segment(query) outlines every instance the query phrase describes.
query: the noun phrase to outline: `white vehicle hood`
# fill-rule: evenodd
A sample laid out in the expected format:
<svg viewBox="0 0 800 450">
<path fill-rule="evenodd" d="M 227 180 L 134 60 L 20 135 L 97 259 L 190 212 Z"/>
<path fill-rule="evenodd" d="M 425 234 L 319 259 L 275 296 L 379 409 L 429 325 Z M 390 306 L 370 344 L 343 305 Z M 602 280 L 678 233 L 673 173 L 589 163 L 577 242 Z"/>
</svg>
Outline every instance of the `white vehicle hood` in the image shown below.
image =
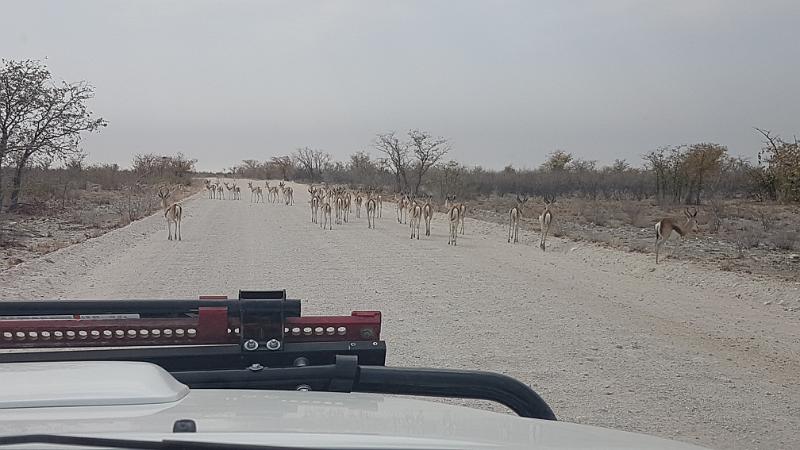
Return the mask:
<svg viewBox="0 0 800 450">
<path fill-rule="evenodd" d="M 26 363 L 0 366 L 0 435 L 45 434 L 104 437 L 144 440 L 181 440 L 321 448 L 536 449 L 695 449 L 700 447 L 648 436 L 562 422 L 538 420 L 441 403 L 378 394 L 236 390 L 190 390 L 156 366 L 138 363 Z M 192 419 L 198 431 L 191 433 L 172 433 L 174 421 Z M 47 448 L 38 444 L 18 448 Z M 121 382 L 114 374 L 131 382 Z"/>
</svg>

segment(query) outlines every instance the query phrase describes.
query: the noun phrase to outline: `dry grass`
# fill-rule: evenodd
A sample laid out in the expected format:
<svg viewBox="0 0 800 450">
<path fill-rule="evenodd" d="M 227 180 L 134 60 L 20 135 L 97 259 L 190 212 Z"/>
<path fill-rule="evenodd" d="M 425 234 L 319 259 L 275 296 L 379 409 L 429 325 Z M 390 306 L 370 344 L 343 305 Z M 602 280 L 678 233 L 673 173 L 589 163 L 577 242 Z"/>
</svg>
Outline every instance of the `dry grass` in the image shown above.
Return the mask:
<svg viewBox="0 0 800 450">
<path fill-rule="evenodd" d="M 800 264 L 786 263 L 788 255 L 800 249 L 800 211 L 798 207 L 745 200 L 716 200 L 698 207 L 699 231 L 684 242 L 670 259 L 686 259 L 710 263 L 727 270 L 778 276 L 795 280 L 800 274 Z M 659 205 L 647 200 L 637 201 L 594 200 L 561 197 L 554 206 L 555 221 L 552 236 L 593 243 L 652 255 L 654 239 L 652 225 L 661 219 L 671 217 L 681 223 L 685 220 L 683 213 L 686 205 Z M 495 197 L 482 197 L 474 206 L 486 212 L 484 219 L 502 222 L 511 203 L 509 198 Z M 524 223 L 524 227 L 538 232 L 538 223 L 535 219 L 541 208 L 541 198 L 532 198 L 526 211 L 530 220 Z"/>
<path fill-rule="evenodd" d="M 156 194 L 157 186 L 161 184 L 161 180 L 151 180 L 147 183 L 139 181 L 128 172 L 114 171 L 120 176 L 114 177 L 102 169 L 71 173 L 69 183 L 58 185 L 58 180 L 63 180 L 64 170 L 35 174 L 23 195 L 24 204 L 12 213 L 4 212 L 0 215 L 0 270 L 59 249 L 100 235 L 112 229 L 122 226 L 151 214 L 161 208 Z M 188 186 L 174 186 L 173 200 L 177 201 L 193 194 L 202 188 L 201 182 L 195 182 Z M 103 184 L 92 182 L 99 179 Z M 122 184 L 127 180 L 133 184 Z"/>
</svg>

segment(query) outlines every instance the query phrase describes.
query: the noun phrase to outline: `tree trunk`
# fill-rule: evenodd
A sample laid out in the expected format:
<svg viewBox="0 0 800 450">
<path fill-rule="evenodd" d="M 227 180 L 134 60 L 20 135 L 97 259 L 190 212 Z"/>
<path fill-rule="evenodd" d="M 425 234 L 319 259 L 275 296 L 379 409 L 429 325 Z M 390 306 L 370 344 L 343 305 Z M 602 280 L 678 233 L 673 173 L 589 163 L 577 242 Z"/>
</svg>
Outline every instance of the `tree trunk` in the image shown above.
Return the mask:
<svg viewBox="0 0 800 450">
<path fill-rule="evenodd" d="M 9 210 L 15 210 L 19 205 L 19 200 L 21 189 L 22 177 L 25 165 L 24 163 L 19 163 L 16 168 L 12 180 L 12 188 L 9 207 Z"/>
<path fill-rule="evenodd" d="M 2 211 L 4 203 L 3 178 L 2 176 L 3 174 L 3 162 L 7 154 L 8 148 L 8 140 L 5 136 L 2 138 L 0 138 L 0 211 Z"/>
</svg>

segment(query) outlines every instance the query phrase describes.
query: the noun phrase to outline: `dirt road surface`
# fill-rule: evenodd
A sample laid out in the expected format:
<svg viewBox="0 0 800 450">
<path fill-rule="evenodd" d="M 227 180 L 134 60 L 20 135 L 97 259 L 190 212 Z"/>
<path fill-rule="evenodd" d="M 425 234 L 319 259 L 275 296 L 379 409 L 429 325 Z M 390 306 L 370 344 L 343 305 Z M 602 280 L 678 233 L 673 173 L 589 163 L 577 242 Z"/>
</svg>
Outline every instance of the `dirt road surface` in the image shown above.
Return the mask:
<svg viewBox="0 0 800 450">
<path fill-rule="evenodd" d="M 249 203 L 245 192 L 240 201 L 209 200 L 202 193 L 184 203 L 183 241 L 170 243 L 161 213 L 75 246 L 66 248 L 0 273 L 0 298 L 191 298 L 203 294 L 236 294 L 239 289 L 287 288 L 290 297 L 303 299 L 304 314 L 346 314 L 355 309 L 378 309 L 384 313 L 384 336 L 389 345 L 389 365 L 487 369 L 505 373 L 527 382 L 549 402 L 560 419 L 653 434 L 717 448 L 800 448 L 800 284 L 715 271 L 670 259 L 656 269 L 652 257 L 554 239 L 546 254 L 537 249 L 537 236 L 523 231 L 520 245 L 507 244 L 504 226 L 467 219 L 465 234 L 455 247 L 447 246 L 447 226 L 441 214 L 434 219 L 432 236 L 411 241 L 408 226 L 396 222 L 393 204 L 386 202 L 375 230 L 367 229 L 365 216 L 325 232 L 311 222 L 306 188 L 295 184 L 295 206 Z"/>
</svg>

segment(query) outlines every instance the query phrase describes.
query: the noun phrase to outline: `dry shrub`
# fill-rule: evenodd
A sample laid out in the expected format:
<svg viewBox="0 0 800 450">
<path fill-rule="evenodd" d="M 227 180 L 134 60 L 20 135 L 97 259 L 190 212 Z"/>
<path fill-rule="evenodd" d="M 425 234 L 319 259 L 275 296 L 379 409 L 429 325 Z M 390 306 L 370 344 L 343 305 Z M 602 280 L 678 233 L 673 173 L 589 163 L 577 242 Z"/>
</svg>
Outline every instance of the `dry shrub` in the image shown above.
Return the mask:
<svg viewBox="0 0 800 450">
<path fill-rule="evenodd" d="M 628 219 L 626 222 L 636 227 L 642 227 L 646 225 L 644 219 L 644 215 L 645 207 L 641 203 L 635 202 L 623 203 L 621 210 L 622 209 Z"/>
<path fill-rule="evenodd" d="M 709 231 L 713 233 L 717 233 L 721 230 L 723 222 L 725 218 L 726 214 L 725 206 L 724 202 L 720 199 L 713 199 L 710 204 L 710 212 L 711 212 L 709 221 L 710 229 Z"/>
<path fill-rule="evenodd" d="M 608 232 L 602 231 L 604 232 L 594 232 L 590 233 L 590 241 L 602 243 L 612 246 L 616 246 L 619 240 L 613 236 Z"/>
<path fill-rule="evenodd" d="M 745 228 L 736 230 L 734 235 L 735 237 L 735 241 L 738 253 L 742 255 L 748 250 L 758 247 L 762 239 L 761 233 L 755 227 L 747 226 Z"/>
<path fill-rule="evenodd" d="M 129 223 L 144 217 L 155 211 L 158 205 L 155 199 L 155 195 L 151 188 L 140 185 L 129 186 L 124 189 L 124 195 L 115 200 L 113 208 L 120 216 L 120 225 L 124 226 Z"/>
<path fill-rule="evenodd" d="M 758 217 L 764 231 L 767 232 L 772 228 L 773 218 L 768 212 L 761 208 L 758 212 Z"/>
<path fill-rule="evenodd" d="M 798 248 L 798 241 L 800 241 L 800 233 L 793 231 L 781 231 L 769 237 L 768 241 L 778 249 L 792 251 Z"/>
<path fill-rule="evenodd" d="M 599 226 L 607 226 L 609 217 L 607 211 L 596 201 L 592 202 L 584 202 L 579 209 L 581 215 L 586 221 Z"/>
</svg>

